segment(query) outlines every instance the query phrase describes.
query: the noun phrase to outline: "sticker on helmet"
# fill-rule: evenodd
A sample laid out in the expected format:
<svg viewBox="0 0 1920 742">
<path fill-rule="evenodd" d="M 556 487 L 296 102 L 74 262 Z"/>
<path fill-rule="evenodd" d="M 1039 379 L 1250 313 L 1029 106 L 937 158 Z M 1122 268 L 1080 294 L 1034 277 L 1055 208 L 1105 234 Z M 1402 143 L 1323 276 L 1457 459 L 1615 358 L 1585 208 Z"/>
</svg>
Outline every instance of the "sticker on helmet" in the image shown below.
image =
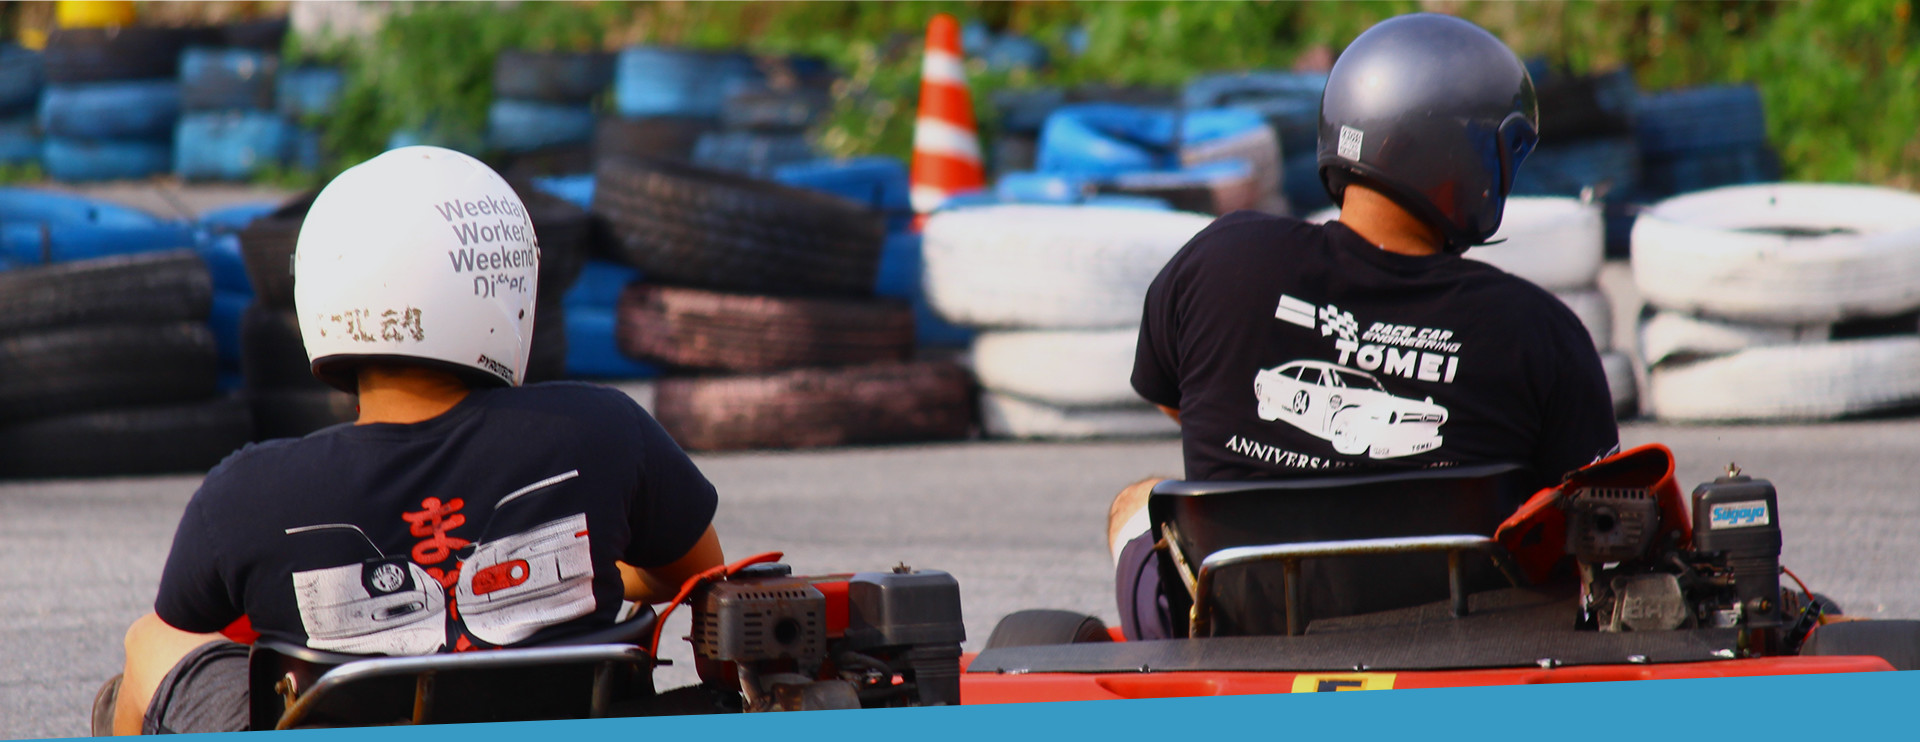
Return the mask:
<svg viewBox="0 0 1920 742">
<path fill-rule="evenodd" d="M 1364 135 L 1364 131 L 1343 125 L 1340 130 L 1337 151 L 1338 156 L 1356 161 L 1360 159 Z"/>
</svg>

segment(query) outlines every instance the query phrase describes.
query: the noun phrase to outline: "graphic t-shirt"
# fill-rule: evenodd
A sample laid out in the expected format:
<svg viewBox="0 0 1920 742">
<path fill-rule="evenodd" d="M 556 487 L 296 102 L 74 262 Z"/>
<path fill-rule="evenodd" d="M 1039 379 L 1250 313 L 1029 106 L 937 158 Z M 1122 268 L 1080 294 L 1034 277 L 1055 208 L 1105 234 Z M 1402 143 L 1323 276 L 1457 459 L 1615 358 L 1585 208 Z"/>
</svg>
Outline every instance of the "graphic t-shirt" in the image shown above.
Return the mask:
<svg viewBox="0 0 1920 742">
<path fill-rule="evenodd" d="M 622 583 L 615 559 L 643 568 L 664 566 L 684 555 L 705 531 L 716 508 L 716 491 L 654 419 L 622 392 L 592 385 L 558 382 L 516 388 L 476 389 L 450 411 L 418 424 L 339 425 L 302 438 L 248 445 L 211 471 L 183 513 L 161 580 L 155 612 L 170 625 L 191 632 L 216 632 L 245 614 L 263 636 L 324 650 L 363 654 L 413 655 L 553 640 L 611 625 L 621 605 Z"/>
<path fill-rule="evenodd" d="M 1508 462 L 1527 464 L 1545 484 L 1616 446 L 1618 436 L 1607 383 L 1592 341 L 1575 315 L 1546 290 L 1483 263 L 1453 255 L 1407 256 L 1382 251 L 1338 221 L 1322 225 L 1250 212 L 1235 212 L 1212 223 L 1171 259 L 1148 290 L 1132 382 L 1146 400 L 1180 410 L 1187 478 L 1204 481 L 1330 475 L 1350 471 Z"/>
</svg>

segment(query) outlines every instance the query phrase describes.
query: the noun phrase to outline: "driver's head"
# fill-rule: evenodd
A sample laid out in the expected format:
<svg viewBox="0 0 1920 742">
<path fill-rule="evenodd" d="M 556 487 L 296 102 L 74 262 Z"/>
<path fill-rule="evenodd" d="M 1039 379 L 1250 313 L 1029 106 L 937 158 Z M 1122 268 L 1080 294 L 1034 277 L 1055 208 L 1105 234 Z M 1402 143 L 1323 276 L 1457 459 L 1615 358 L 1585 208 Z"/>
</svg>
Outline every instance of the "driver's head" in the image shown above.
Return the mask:
<svg viewBox="0 0 1920 742">
<path fill-rule="evenodd" d="M 357 392 L 356 368 L 364 364 L 419 366 L 451 372 L 473 385 L 518 385 L 527 365 L 533 328 L 539 254 L 531 221 L 519 197 L 497 173 L 473 158 L 445 148 L 418 146 L 392 150 L 341 173 L 318 195 L 301 228 L 294 258 L 295 302 L 302 337 L 315 375 L 336 389 Z"/>
<path fill-rule="evenodd" d="M 1537 143 L 1537 109 L 1532 81 L 1523 64 L 1499 39 L 1468 21 L 1440 14 L 1420 13 L 1391 18 L 1365 31 L 1342 53 L 1331 70 L 1320 113 L 1318 159 L 1323 184 L 1336 204 L 1343 203 L 1345 187 L 1356 182 L 1383 194 L 1439 234 L 1448 251 L 1458 252 L 1483 243 L 1497 231 L 1516 169 Z"/>
</svg>

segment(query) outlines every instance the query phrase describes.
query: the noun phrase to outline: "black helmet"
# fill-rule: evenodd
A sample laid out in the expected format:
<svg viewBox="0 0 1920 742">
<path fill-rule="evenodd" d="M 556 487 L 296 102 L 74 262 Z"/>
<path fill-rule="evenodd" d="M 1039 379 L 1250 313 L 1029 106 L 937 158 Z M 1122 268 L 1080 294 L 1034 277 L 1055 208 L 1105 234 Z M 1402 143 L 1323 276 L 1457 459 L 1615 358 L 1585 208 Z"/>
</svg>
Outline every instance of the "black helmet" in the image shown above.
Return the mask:
<svg viewBox="0 0 1920 742">
<path fill-rule="evenodd" d="M 1537 109 L 1532 81 L 1522 63 L 1498 38 L 1468 21 L 1440 14 L 1420 13 L 1391 18 L 1365 31 L 1341 54 L 1331 71 L 1320 112 L 1318 158 L 1322 182 L 1335 203 L 1342 203 L 1345 186 L 1357 178 L 1376 188 L 1438 231 L 1449 251 L 1458 252 L 1485 242 L 1498 228 L 1516 169 L 1537 143 Z"/>
</svg>

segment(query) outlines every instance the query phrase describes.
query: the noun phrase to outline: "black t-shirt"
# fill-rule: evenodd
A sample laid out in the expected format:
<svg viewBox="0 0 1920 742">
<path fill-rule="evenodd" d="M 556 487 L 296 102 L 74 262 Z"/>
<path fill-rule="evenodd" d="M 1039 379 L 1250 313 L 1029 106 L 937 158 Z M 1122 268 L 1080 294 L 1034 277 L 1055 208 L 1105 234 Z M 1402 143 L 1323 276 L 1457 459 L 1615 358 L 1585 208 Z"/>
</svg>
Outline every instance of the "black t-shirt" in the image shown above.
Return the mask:
<svg viewBox="0 0 1920 742">
<path fill-rule="evenodd" d="M 1337 221 L 1323 225 L 1241 211 L 1214 221 L 1172 258 L 1148 289 L 1132 384 L 1146 400 L 1180 410 L 1187 478 L 1204 481 L 1331 475 L 1343 470 L 1412 468 L 1498 462 L 1525 463 L 1547 483 L 1615 446 L 1618 438 L 1608 386 L 1590 337 L 1574 314 L 1547 291 L 1484 263 L 1449 255 L 1413 257 L 1383 251 Z"/>
<path fill-rule="evenodd" d="M 264 637 L 349 653 L 407 655 L 552 640 L 602 627 L 614 621 L 624 592 L 615 559 L 643 568 L 667 565 L 685 554 L 705 531 L 717 507 L 714 488 L 649 414 L 618 390 L 558 381 L 519 388 L 477 389 L 443 415 L 415 424 L 339 425 L 305 437 L 246 446 L 211 471 L 183 513 L 162 577 L 155 612 L 173 627 L 194 632 L 218 631 L 245 614 Z"/>
</svg>

